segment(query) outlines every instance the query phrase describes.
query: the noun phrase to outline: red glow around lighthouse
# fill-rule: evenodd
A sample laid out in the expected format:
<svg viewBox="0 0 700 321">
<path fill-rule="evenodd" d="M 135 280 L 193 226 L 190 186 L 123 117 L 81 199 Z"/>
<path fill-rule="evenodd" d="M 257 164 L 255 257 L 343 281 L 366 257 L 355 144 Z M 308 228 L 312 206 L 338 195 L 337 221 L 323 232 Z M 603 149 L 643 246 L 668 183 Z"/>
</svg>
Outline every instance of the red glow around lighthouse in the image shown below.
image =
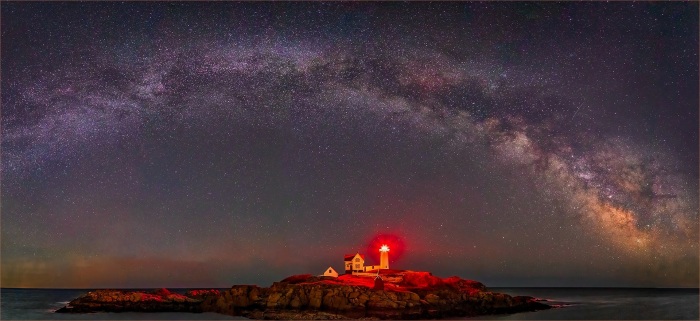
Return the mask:
<svg viewBox="0 0 700 321">
<path fill-rule="evenodd" d="M 405 246 L 403 240 L 399 236 L 391 234 L 380 234 L 375 236 L 367 243 L 367 247 L 365 253 L 371 258 L 373 262 L 379 263 L 380 255 L 380 251 L 383 246 L 386 246 L 389 251 L 389 261 L 394 262 L 402 257 L 405 250 Z"/>
</svg>

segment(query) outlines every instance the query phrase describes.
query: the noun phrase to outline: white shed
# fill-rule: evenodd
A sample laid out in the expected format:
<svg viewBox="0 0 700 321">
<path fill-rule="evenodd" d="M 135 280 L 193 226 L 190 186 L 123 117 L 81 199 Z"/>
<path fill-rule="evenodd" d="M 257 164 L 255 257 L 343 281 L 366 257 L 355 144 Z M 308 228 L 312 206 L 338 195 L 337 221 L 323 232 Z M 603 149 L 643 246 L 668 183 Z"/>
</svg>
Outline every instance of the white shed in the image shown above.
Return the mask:
<svg viewBox="0 0 700 321">
<path fill-rule="evenodd" d="M 337 278 L 339 274 L 331 267 L 330 268 L 329 266 L 323 274 L 323 276 L 337 277 L 335 278 Z"/>
</svg>

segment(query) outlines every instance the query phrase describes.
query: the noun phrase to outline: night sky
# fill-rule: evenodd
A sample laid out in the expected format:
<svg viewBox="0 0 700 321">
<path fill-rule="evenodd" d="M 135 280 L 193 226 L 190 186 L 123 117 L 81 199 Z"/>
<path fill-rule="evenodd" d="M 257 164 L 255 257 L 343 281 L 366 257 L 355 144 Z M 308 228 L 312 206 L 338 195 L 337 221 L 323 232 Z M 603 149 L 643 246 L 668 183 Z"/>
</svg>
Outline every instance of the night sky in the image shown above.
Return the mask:
<svg viewBox="0 0 700 321">
<path fill-rule="evenodd" d="M 377 242 L 389 242 L 391 267 L 478 280 L 489 286 L 579 286 L 698 287 L 698 2 L 554 3 L 331 3 L 1 2 L 2 107 L 1 280 L 2 287 L 224 287 L 244 283 L 267 284 L 293 274 L 323 272 L 329 265 L 342 272 L 344 254 L 366 252 L 369 264 L 378 264 Z"/>
</svg>

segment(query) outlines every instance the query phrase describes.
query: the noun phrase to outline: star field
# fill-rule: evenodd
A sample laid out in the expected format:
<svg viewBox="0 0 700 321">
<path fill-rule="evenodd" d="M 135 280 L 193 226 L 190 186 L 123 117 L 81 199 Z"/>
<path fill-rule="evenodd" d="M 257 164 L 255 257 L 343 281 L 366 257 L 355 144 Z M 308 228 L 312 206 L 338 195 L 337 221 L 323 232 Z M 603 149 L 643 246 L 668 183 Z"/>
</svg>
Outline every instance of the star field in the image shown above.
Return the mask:
<svg viewBox="0 0 700 321">
<path fill-rule="evenodd" d="M 2 287 L 225 287 L 238 283 L 266 284 L 295 273 L 316 273 L 330 265 L 339 270 L 341 254 L 366 251 L 374 236 L 384 234 L 401 239 L 402 249 L 391 260 L 391 266 L 479 280 L 490 286 L 698 286 L 698 3 L 139 3 L 2 3 Z"/>
</svg>

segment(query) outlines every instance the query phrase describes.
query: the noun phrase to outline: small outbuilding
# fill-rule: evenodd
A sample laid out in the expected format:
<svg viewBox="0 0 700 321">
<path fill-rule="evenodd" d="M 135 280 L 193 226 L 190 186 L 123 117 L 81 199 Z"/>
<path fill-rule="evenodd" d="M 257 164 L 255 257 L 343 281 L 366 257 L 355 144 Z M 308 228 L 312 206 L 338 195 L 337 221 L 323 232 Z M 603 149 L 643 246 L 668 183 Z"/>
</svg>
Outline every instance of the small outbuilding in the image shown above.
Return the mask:
<svg viewBox="0 0 700 321">
<path fill-rule="evenodd" d="M 375 277 L 373 290 L 384 290 L 384 282 L 380 275 L 378 273 L 376 277 Z"/>
<path fill-rule="evenodd" d="M 336 271 L 331 267 L 330 267 L 326 269 L 326 270 L 323 274 L 323 276 L 338 277 L 339 275 L 337 271 Z"/>
</svg>

